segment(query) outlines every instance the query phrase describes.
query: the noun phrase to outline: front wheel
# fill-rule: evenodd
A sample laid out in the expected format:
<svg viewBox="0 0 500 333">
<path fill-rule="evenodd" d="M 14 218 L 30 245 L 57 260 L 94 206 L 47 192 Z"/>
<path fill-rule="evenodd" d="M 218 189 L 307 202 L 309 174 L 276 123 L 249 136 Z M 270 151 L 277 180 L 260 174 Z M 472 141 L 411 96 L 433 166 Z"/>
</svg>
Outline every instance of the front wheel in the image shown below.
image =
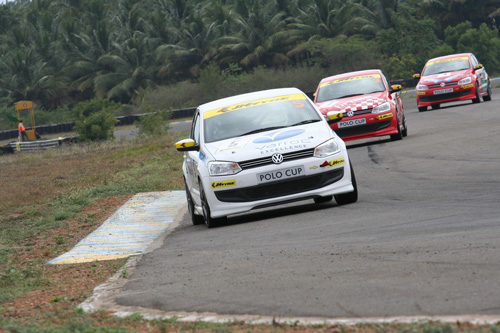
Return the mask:
<svg viewBox="0 0 500 333">
<path fill-rule="evenodd" d="M 356 180 L 352 165 L 350 162 L 351 177 L 351 181 L 354 188 L 353 192 L 346 193 L 344 194 L 334 195 L 334 197 L 338 205 L 343 205 L 353 203 L 357 201 L 358 197 L 358 193 Z"/>
<path fill-rule="evenodd" d="M 475 91 L 476 93 L 475 95 L 477 96 L 471 101 L 474 103 L 479 103 L 481 102 L 479 90 L 479 86 L 477 82 L 476 85 Z"/>
<path fill-rule="evenodd" d="M 200 196 L 203 213 L 204 222 L 208 228 L 212 228 L 220 226 L 226 219 L 225 217 L 221 218 L 212 218 L 210 208 L 205 194 L 204 191 L 202 183 L 200 181 Z"/>
<path fill-rule="evenodd" d="M 427 111 L 428 107 L 426 106 L 422 107 L 418 107 L 419 112 L 422 112 Z"/>
<path fill-rule="evenodd" d="M 392 141 L 402 140 L 403 136 L 402 129 L 401 131 L 401 126 L 399 121 L 399 117 L 398 116 L 396 117 L 397 121 L 397 125 L 398 133 L 396 134 L 391 134 L 390 137 Z"/>
<path fill-rule="evenodd" d="M 194 225 L 198 225 L 204 223 L 204 219 L 203 216 L 195 214 L 195 212 L 194 203 L 191 195 L 186 182 L 184 179 L 185 184 L 186 194 L 188 207 L 188 211 L 190 215 L 191 220 L 193 224 Z"/>
<path fill-rule="evenodd" d="M 431 105 L 431 108 L 434 110 L 440 109 L 441 107 L 441 105 L 439 104 L 435 104 Z"/>
</svg>

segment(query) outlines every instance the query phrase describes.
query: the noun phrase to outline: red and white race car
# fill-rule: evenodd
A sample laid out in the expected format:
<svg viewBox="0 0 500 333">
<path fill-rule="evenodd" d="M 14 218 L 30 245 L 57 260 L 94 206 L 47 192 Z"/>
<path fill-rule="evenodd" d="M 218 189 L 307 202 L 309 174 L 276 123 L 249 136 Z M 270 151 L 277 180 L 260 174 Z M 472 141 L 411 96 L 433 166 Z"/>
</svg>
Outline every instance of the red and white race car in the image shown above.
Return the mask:
<svg viewBox="0 0 500 333">
<path fill-rule="evenodd" d="M 407 135 L 407 126 L 405 116 L 403 112 L 403 105 L 398 92 L 403 88 L 399 85 L 389 86 L 383 72 L 377 69 L 346 73 L 322 79 L 316 91 L 314 101 L 324 115 L 333 111 L 338 113 L 342 120 L 331 125 L 332 129 L 345 141 L 381 136 L 390 135 L 391 140 L 400 140 Z"/>
<path fill-rule="evenodd" d="M 490 101 L 492 93 L 488 74 L 483 66 L 472 53 L 463 53 L 444 56 L 428 60 L 421 74 L 414 74 L 412 78 L 420 79 L 416 87 L 417 104 L 419 111 L 426 111 L 429 105 L 433 109 L 439 109 L 442 103 L 456 101 L 472 100 L 473 103 L 479 103 L 481 97 L 486 101 Z"/>
</svg>

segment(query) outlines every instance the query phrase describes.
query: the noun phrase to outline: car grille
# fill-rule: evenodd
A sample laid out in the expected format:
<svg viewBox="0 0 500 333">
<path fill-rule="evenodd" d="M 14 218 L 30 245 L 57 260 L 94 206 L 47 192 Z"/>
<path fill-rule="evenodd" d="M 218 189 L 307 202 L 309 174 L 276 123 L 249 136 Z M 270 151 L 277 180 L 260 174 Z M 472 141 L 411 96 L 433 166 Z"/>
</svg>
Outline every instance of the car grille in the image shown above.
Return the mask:
<svg viewBox="0 0 500 333">
<path fill-rule="evenodd" d="M 370 109 L 358 110 L 353 111 L 353 116 L 363 115 L 364 114 L 368 114 L 372 112 L 373 108 L 368 108 Z M 347 113 L 350 111 L 344 111 L 344 115 L 343 119 L 348 118 Z"/>
<path fill-rule="evenodd" d="M 220 191 L 215 191 L 214 193 L 219 201 L 226 202 L 249 202 L 285 196 L 308 191 L 318 189 L 334 183 L 342 178 L 344 174 L 344 168 L 339 168 L 331 171 L 321 173 L 316 175 L 297 178 L 249 187 L 239 189 Z"/>
<path fill-rule="evenodd" d="M 460 91 L 451 93 L 435 95 L 424 96 L 420 96 L 420 100 L 424 102 L 431 102 L 447 100 L 457 98 L 459 98 L 466 95 L 471 94 L 472 90 L 473 89 L 467 89 Z"/>
<path fill-rule="evenodd" d="M 267 157 L 244 161 L 238 163 L 242 170 L 274 164 L 272 161 L 272 156 Z M 283 158 L 283 162 L 295 160 L 314 156 L 314 148 L 282 154 Z"/>
<path fill-rule="evenodd" d="M 445 85 L 442 87 L 453 86 L 458 85 L 458 81 L 453 81 L 455 82 L 445 82 Z M 435 84 L 433 85 L 428 85 L 429 88 L 441 88 L 441 84 Z"/>
<path fill-rule="evenodd" d="M 391 123 L 391 120 L 387 120 L 389 121 L 384 121 L 380 122 L 357 126 L 349 127 L 340 129 L 336 129 L 334 130 L 337 134 L 337 135 L 341 137 L 346 137 L 363 134 L 373 132 L 389 127 Z"/>
</svg>

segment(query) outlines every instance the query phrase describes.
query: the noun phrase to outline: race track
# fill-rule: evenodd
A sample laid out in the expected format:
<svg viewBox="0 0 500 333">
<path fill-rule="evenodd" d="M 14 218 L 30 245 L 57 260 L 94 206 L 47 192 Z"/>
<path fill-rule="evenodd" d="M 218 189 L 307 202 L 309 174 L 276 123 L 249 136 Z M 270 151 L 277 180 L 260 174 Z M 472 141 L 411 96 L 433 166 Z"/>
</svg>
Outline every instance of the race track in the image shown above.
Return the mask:
<svg viewBox="0 0 500 333">
<path fill-rule="evenodd" d="M 358 181 L 359 201 L 355 204 L 339 207 L 334 202 L 315 205 L 312 200 L 231 217 L 227 225 L 213 229 L 192 225 L 187 213 L 178 227 L 165 238 L 161 247 L 144 255 L 115 301 L 122 306 L 137 306 L 164 311 L 203 312 L 234 315 L 243 314 L 284 317 L 354 318 L 369 317 L 472 315 L 500 315 L 500 91 L 495 88 L 492 101 L 474 104 L 470 102 L 445 104 L 441 110 L 418 112 L 413 99 L 405 101 L 405 112 L 409 129 L 408 136 L 401 141 L 392 142 L 386 138 L 348 142 L 349 152 Z"/>
</svg>

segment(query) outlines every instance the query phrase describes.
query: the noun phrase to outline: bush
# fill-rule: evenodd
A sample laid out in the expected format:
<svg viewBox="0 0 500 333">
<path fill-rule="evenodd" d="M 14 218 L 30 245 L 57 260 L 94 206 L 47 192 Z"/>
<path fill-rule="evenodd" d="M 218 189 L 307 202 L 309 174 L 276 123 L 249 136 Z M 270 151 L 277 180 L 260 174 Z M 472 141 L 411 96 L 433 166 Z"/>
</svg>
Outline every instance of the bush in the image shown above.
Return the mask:
<svg viewBox="0 0 500 333">
<path fill-rule="evenodd" d="M 76 115 L 77 120 L 74 128 L 80 136 L 78 140 L 85 141 L 95 141 L 106 140 L 114 138 L 114 124 L 118 121 L 114 118 L 121 108 L 119 104 L 106 100 L 95 99 L 79 103 L 73 110 L 75 117 Z"/>
<path fill-rule="evenodd" d="M 159 136 L 167 134 L 170 128 L 168 121 L 171 117 L 171 112 L 165 111 L 161 111 L 153 112 L 152 106 L 147 106 L 148 115 L 142 116 L 136 123 L 136 125 L 139 130 L 139 136 L 143 137 L 154 136 Z"/>
</svg>

